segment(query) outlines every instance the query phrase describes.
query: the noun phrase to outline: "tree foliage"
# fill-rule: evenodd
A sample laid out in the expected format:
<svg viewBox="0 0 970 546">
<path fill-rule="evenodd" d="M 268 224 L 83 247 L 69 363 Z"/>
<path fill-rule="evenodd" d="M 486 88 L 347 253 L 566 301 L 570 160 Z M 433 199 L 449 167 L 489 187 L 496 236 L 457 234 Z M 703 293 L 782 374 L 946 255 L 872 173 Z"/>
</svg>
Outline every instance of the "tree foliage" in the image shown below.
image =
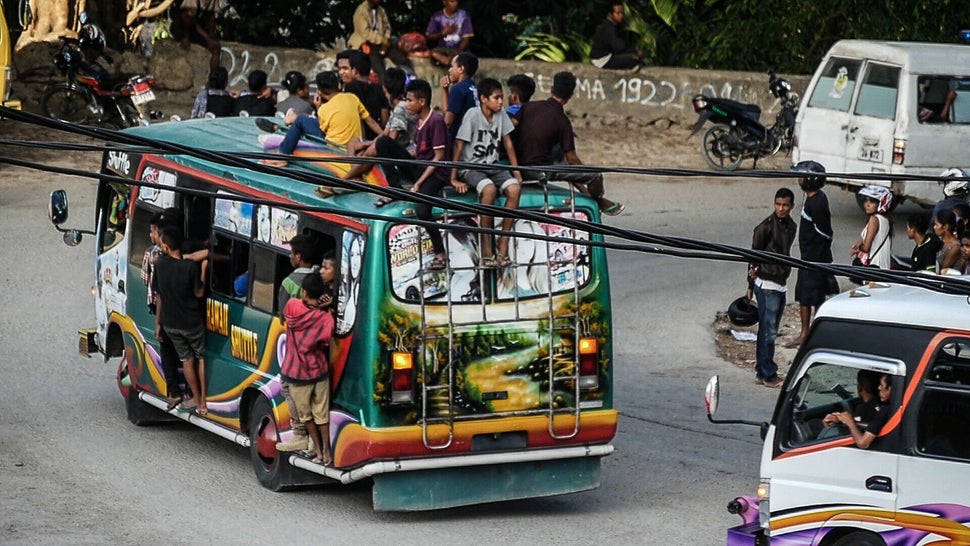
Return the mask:
<svg viewBox="0 0 970 546">
<path fill-rule="evenodd" d="M 970 27 L 970 3 L 965 0 L 828 0 L 809 2 L 785 0 L 625 0 L 630 40 L 647 53 L 653 64 L 713 69 L 762 70 L 769 68 L 791 73 L 808 73 L 836 40 L 848 38 L 956 43 L 958 30 Z M 461 7 L 470 13 L 476 33 L 470 49 L 481 57 L 511 58 L 531 47 L 533 52 L 522 56 L 586 62 L 592 33 L 608 12 L 610 0 L 579 2 L 571 0 L 461 0 Z M 322 4 L 300 0 L 282 3 L 259 0 L 228 0 L 228 7 L 221 15 L 220 31 L 224 40 L 263 45 L 322 49 L 331 47 L 352 33 L 352 14 L 362 0 L 331 0 Z M 144 7 L 139 16 L 152 12 L 166 0 L 87 0 L 85 9 L 102 25 L 113 43 L 132 38 L 131 8 L 136 2 Z M 440 0 L 382 0 L 396 36 L 411 31 L 423 32 L 432 13 L 441 8 Z M 39 6 L 46 6 L 68 21 L 66 33 L 76 26 L 75 4 L 65 0 L 35 0 L 32 4 L 38 7 L 34 22 L 45 23 Z M 58 29 L 39 29 L 37 39 L 56 39 Z M 160 21 L 175 16 L 173 5 Z"/>
</svg>

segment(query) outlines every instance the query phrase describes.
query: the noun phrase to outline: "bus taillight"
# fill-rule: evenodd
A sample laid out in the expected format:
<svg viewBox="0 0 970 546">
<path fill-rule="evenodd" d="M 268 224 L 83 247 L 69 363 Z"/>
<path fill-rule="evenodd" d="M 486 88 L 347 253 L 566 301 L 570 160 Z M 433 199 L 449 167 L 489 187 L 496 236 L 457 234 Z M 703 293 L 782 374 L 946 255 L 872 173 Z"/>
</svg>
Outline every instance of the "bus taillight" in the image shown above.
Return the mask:
<svg viewBox="0 0 970 546">
<path fill-rule="evenodd" d="M 599 359 L 598 340 L 595 338 L 581 338 L 579 341 L 579 369 L 580 373 L 579 384 L 580 388 L 597 388 L 599 385 Z"/>
<path fill-rule="evenodd" d="M 392 380 L 391 383 L 392 388 L 391 399 L 392 403 L 408 403 L 413 402 L 414 395 L 413 382 L 413 354 L 406 352 L 392 352 L 391 357 Z"/>
</svg>

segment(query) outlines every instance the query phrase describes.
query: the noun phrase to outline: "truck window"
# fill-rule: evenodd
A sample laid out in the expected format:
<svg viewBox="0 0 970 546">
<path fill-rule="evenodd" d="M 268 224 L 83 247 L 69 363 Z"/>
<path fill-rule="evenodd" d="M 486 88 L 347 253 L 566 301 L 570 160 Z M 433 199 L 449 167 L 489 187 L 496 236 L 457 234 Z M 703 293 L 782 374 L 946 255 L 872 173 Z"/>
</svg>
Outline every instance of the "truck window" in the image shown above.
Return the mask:
<svg viewBox="0 0 970 546">
<path fill-rule="evenodd" d="M 930 368 L 924 381 L 924 394 L 921 400 L 917 422 L 917 450 L 924 455 L 970 460 L 970 340 L 945 342 Z"/>
<path fill-rule="evenodd" d="M 855 88 L 862 60 L 833 57 L 829 59 L 813 91 L 808 106 L 848 112 Z"/>
<path fill-rule="evenodd" d="M 855 110 L 855 114 L 893 120 L 895 117 L 900 71 L 899 67 L 876 64 L 870 64 L 861 85 Z"/>
<path fill-rule="evenodd" d="M 817 362 L 802 376 L 793 392 L 793 399 L 790 405 L 788 444 L 791 448 L 824 439 L 848 435 L 848 431 L 840 427 L 824 427 L 822 421 L 825 416 L 833 412 L 850 411 L 855 415 L 854 410 L 862 404 L 862 400 L 857 391 L 856 384 L 858 369 L 851 367 L 823 362 Z"/>
</svg>

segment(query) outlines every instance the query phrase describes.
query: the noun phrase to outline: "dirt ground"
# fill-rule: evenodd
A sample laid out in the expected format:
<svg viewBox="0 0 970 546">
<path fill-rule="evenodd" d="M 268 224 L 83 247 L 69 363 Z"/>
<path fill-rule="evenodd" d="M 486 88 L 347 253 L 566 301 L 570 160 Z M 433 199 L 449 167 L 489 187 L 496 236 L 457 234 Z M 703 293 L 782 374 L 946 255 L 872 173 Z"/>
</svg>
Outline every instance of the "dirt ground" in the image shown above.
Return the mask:
<svg viewBox="0 0 970 546">
<path fill-rule="evenodd" d="M 606 124 L 596 119 L 573 119 L 577 137 L 577 152 L 586 164 L 594 165 L 653 168 L 657 167 L 709 170 L 700 150 L 700 134 L 688 139 L 690 127 L 662 120 L 652 125 L 642 126 L 629 122 Z M 755 332 L 757 329 L 732 327 L 724 312 L 713 318 L 712 329 L 717 341 L 718 355 L 742 368 L 754 368 L 755 342 L 736 340 L 730 333 L 731 329 Z M 97 170 L 100 159 L 97 154 L 72 151 L 66 152 L 24 148 L 0 144 L 0 154 L 59 166 Z M 5 126 L 3 133 L 30 141 L 84 142 L 89 140 L 65 133 L 52 135 L 49 129 L 8 121 L 0 122 Z M 790 304 L 779 333 L 778 350 L 778 363 L 789 363 L 795 350 L 783 348 L 784 343 L 798 335 L 797 306 Z M 188 119 L 192 100 L 183 93 L 160 93 L 153 107 L 165 112 L 166 118 L 174 113 Z M 29 183 L 36 172 L 24 169 L 16 169 L 0 164 L 0 188 L 9 184 Z M 788 158 L 782 155 L 759 163 L 758 167 L 766 169 L 785 169 L 788 165 Z M 39 96 L 42 89 L 24 89 L 28 96 Z M 29 100 L 24 100 L 27 111 L 35 111 L 37 106 Z M 745 162 L 742 168 L 751 168 L 750 162 Z"/>
</svg>

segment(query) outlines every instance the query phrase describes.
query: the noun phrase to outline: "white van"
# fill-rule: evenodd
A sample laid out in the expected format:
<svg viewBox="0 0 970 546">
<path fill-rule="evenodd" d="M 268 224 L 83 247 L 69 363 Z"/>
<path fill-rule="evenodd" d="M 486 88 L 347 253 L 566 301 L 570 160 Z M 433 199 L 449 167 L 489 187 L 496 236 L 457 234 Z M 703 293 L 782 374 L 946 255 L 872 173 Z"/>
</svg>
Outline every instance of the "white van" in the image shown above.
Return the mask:
<svg viewBox="0 0 970 546">
<path fill-rule="evenodd" d="M 841 40 L 829 50 L 813 76 L 805 93 L 796 119 L 793 161 L 814 160 L 824 165 L 827 171 L 839 173 L 877 173 L 937 176 L 947 167 L 964 167 L 970 165 L 970 46 L 904 42 Z M 863 185 L 874 183 L 890 187 L 897 197 L 910 199 L 922 205 L 932 206 L 943 197 L 941 188 L 936 181 L 904 181 L 888 176 L 884 181 L 832 180 L 835 184 L 854 190 Z"/>
</svg>

